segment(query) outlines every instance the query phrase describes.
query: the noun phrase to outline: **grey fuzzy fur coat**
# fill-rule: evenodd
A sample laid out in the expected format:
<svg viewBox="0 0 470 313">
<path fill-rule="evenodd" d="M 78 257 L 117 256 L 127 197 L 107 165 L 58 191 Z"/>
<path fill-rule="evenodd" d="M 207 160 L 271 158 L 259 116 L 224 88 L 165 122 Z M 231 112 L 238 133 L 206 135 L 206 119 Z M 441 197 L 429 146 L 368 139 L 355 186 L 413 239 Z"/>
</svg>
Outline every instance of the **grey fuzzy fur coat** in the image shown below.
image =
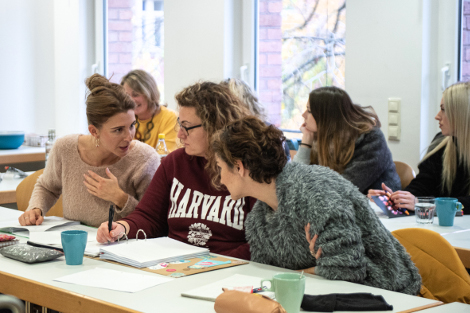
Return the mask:
<svg viewBox="0 0 470 313">
<path fill-rule="evenodd" d="M 413 295 L 418 294 L 421 286 L 421 278 L 416 267 L 403 247 L 383 225 L 369 205 L 368 200 L 352 183 L 328 168 L 315 165 L 305 165 L 297 163 L 288 163 L 281 174 L 275 180 L 278 201 L 278 210 L 274 211 L 265 203 L 261 201 L 256 202 L 246 221 L 246 234 L 250 247 L 252 261 L 297 270 L 316 266 L 315 273 L 330 280 L 343 280 Z M 311 223 L 310 235 L 319 234 L 314 251 L 322 247 L 322 256 L 317 260 L 310 254 L 308 242 L 305 237 L 304 226 Z"/>
<path fill-rule="evenodd" d="M 390 149 L 388 148 L 386 140 L 380 128 L 375 128 L 369 132 L 363 134 L 356 140 L 354 154 L 344 170 L 342 176 L 357 186 L 362 193 L 367 194 L 369 189 L 382 189 L 381 184 L 384 183 L 393 190 L 401 190 L 401 183 L 395 167 Z M 310 157 L 311 149 L 302 145 L 294 158 L 294 162 L 298 162 L 304 164 L 310 164 Z"/>
</svg>

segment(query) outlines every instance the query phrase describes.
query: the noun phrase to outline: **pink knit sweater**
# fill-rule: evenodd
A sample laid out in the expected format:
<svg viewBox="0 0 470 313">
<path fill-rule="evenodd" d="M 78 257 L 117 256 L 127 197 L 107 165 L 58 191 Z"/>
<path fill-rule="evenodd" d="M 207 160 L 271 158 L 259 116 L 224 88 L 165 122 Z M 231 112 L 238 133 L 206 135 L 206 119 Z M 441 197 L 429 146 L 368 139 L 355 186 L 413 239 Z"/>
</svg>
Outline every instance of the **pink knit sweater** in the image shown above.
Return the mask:
<svg viewBox="0 0 470 313">
<path fill-rule="evenodd" d="M 42 210 L 44 215 L 53 206 L 61 194 L 63 195 L 63 214 L 65 218 L 78 221 L 91 226 L 97 227 L 108 219 L 108 210 L 111 203 L 95 196 L 90 194 L 84 184 L 84 174 L 90 170 L 103 177 L 108 178 L 105 171 L 107 167 L 118 180 L 120 188 L 128 194 L 128 200 L 123 208 L 116 208 L 115 220 L 121 219 L 133 211 L 142 197 L 160 164 L 160 158 L 154 149 L 146 144 L 136 141 L 134 146 L 127 155 L 114 164 L 109 166 L 94 167 L 87 164 L 81 159 L 78 150 L 78 139 L 80 135 L 75 134 L 63 137 L 57 140 L 53 147 L 43 174 L 39 178 L 36 184 L 27 210 L 38 208 Z"/>
</svg>

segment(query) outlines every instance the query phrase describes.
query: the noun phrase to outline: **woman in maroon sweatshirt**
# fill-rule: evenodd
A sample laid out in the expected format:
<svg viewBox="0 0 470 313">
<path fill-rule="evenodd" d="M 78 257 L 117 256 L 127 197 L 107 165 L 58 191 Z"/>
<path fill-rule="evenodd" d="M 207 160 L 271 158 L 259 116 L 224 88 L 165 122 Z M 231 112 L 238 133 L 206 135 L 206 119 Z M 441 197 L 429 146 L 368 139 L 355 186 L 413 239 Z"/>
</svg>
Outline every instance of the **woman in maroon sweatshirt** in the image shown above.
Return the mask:
<svg viewBox="0 0 470 313">
<path fill-rule="evenodd" d="M 211 182 L 212 172 L 216 166 L 210 144 L 212 135 L 232 121 L 249 114 L 236 97 L 229 91 L 228 87 L 209 82 L 201 82 L 186 88 L 175 96 L 179 106 L 178 135 L 184 145 L 184 149 L 177 149 L 164 158 L 145 194 L 133 213 L 121 220 L 113 223 L 111 232 L 108 231 L 108 223 L 103 223 L 99 228 L 97 238 L 98 242 L 114 241 L 125 233 L 130 238 L 134 238 L 138 230 L 143 229 L 148 238 L 166 236 L 193 245 L 209 248 L 211 252 L 250 260 L 249 246 L 245 238 L 245 218 L 256 200 L 252 198 L 244 198 L 234 201 L 227 190 L 217 190 Z"/>
</svg>

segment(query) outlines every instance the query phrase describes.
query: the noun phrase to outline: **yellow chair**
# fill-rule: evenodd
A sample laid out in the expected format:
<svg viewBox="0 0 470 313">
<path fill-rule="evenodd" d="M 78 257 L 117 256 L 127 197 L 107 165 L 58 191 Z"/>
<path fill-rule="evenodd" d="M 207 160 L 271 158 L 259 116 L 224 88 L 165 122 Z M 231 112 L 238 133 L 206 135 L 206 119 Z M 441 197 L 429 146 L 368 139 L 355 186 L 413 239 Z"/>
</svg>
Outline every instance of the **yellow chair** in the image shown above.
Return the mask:
<svg viewBox="0 0 470 313">
<path fill-rule="evenodd" d="M 422 286 L 420 295 L 426 298 L 438 300 L 445 303 L 458 302 L 470 304 L 470 276 L 462 263 L 456 251 L 445 238 L 438 233 L 427 229 L 417 228 L 408 228 L 397 230 L 392 232 L 393 236 L 402 244 L 410 255 L 412 260 L 418 269 L 422 279 Z"/>
<path fill-rule="evenodd" d="M 23 211 L 27 209 L 34 187 L 39 176 L 43 173 L 44 169 L 41 169 L 32 174 L 27 177 L 17 186 L 16 193 L 17 204 L 18 210 Z M 46 216 L 56 216 L 63 217 L 62 195 L 60 197 L 53 207 L 47 212 Z"/>
<path fill-rule="evenodd" d="M 401 182 L 401 189 L 403 189 L 407 187 L 410 183 L 416 176 L 415 172 L 411 166 L 403 162 L 398 161 L 394 161 L 397 173 L 400 178 Z"/>
</svg>

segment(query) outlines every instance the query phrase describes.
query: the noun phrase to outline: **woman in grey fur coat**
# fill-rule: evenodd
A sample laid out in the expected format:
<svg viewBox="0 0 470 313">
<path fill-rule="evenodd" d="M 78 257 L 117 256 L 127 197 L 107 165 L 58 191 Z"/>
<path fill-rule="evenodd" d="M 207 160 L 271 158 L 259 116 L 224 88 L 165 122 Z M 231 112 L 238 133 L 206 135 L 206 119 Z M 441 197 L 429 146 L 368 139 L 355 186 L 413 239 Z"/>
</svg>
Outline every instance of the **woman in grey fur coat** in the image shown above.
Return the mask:
<svg viewBox="0 0 470 313">
<path fill-rule="evenodd" d="M 218 184 L 226 186 L 234 200 L 249 196 L 259 199 L 247 217 L 245 226 L 247 239 L 250 245 L 251 260 L 258 262 L 295 270 L 308 269 L 308 272 L 320 275 L 328 279 L 348 281 L 413 295 L 418 294 L 421 286 L 421 278 L 416 267 L 403 247 L 382 224 L 370 207 L 367 198 L 351 183 L 332 170 L 321 166 L 311 166 L 295 163 L 287 163 L 282 144 L 285 139 L 281 131 L 272 126 L 267 126 L 256 117 L 246 117 L 241 120 L 234 121 L 218 133 L 212 143 L 216 163 L 219 168 Z"/>
<path fill-rule="evenodd" d="M 385 138 L 380 128 L 380 122 L 372 107 L 362 107 L 353 103 L 347 92 L 336 87 L 323 87 L 314 90 L 310 93 L 306 111 L 302 115 L 305 120 L 300 129 L 302 133 L 302 140 L 298 152 L 294 158 L 294 162 L 305 164 L 315 164 L 328 167 L 337 172 L 357 186 L 362 194 L 367 194 L 369 189 L 380 189 L 382 182 L 394 190 L 401 189 L 401 183 Z"/>
</svg>

